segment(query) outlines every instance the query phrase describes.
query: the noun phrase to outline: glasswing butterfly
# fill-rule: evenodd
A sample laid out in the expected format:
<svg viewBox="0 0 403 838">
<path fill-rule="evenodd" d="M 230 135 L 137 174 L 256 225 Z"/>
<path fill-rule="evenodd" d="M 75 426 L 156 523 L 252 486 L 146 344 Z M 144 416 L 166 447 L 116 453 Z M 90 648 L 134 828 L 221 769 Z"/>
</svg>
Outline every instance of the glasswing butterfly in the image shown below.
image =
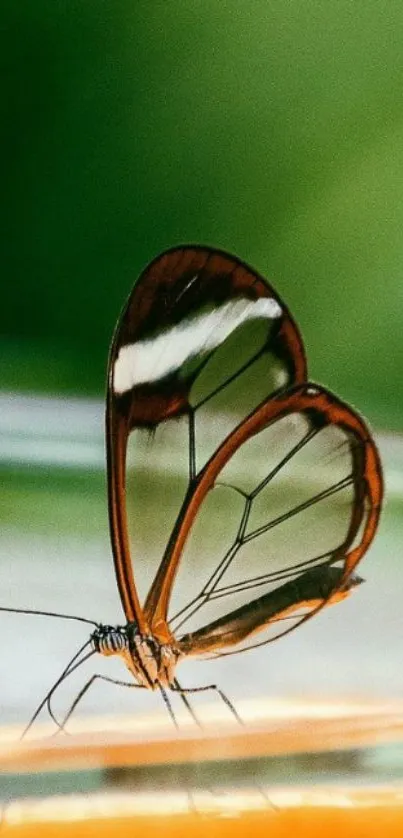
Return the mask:
<svg viewBox="0 0 403 838">
<path fill-rule="evenodd" d="M 183 658 L 231 655 L 284 636 L 326 606 L 344 598 L 361 581 L 354 571 L 374 537 L 380 513 L 383 487 L 379 456 L 369 430 L 360 416 L 330 391 L 308 380 L 304 345 L 296 323 L 275 290 L 253 270 L 228 253 L 201 246 L 180 246 L 164 252 L 145 269 L 133 288 L 116 327 L 109 356 L 106 411 L 107 474 L 110 533 L 117 584 L 126 621 L 122 626 L 104 625 L 72 615 L 50 615 L 90 623 L 95 628 L 34 713 L 28 728 L 45 705 L 61 728 L 99 674 L 86 681 L 60 726 L 51 710 L 51 699 L 59 684 L 93 654 L 120 655 L 138 687 L 160 690 L 172 714 L 165 688 L 176 690 L 194 717 L 185 693 L 215 689 L 237 717 L 232 704 L 215 685 L 186 690 L 177 681 L 176 668 Z M 154 569 L 149 586 L 142 591 L 134 579 L 150 564 Z M 126 476 L 133 468 L 134 508 L 127 512 Z M 136 515 L 136 501 L 149 512 Z"/>
</svg>

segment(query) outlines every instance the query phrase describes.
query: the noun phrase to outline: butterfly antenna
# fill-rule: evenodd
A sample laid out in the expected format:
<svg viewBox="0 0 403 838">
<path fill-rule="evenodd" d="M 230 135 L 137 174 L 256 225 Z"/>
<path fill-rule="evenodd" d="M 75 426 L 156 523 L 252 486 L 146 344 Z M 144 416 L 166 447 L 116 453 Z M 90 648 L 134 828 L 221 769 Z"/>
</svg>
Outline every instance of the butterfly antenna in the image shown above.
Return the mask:
<svg viewBox="0 0 403 838">
<path fill-rule="evenodd" d="M 80 616 L 74 615 L 63 614 L 56 612 L 43 611 L 30 609 L 25 609 L 5 607 L 0 606 L 0 612 L 11 613 L 16 613 L 30 615 L 46 616 L 56 618 L 76 621 L 98 627 L 99 624 L 97 622 Z"/>
<path fill-rule="evenodd" d="M 41 711 L 55 691 L 70 673 L 84 662 L 96 652 L 92 651 L 79 660 L 78 659 L 84 650 L 92 643 L 91 639 L 85 642 L 75 654 L 51 688 L 36 709 L 20 737 L 21 741 L 24 738 L 34 723 Z"/>
</svg>

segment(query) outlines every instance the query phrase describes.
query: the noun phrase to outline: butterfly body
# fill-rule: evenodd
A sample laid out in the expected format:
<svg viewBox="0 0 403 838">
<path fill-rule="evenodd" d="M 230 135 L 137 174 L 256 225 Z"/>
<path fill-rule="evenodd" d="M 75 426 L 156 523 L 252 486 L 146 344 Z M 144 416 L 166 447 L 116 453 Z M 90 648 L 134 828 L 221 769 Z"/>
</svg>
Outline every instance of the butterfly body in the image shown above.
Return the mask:
<svg viewBox="0 0 403 838">
<path fill-rule="evenodd" d="M 191 656 L 197 646 L 197 655 L 202 657 L 205 652 L 211 653 L 223 646 L 224 642 L 227 647 L 234 646 L 258 633 L 273 620 L 277 622 L 281 614 L 282 620 L 298 609 L 307 608 L 312 610 L 319 608 L 325 600 L 329 605 L 340 601 L 349 595 L 353 589 L 364 581 L 354 572 L 347 582 L 342 584 L 342 569 L 325 567 L 305 572 L 296 580 L 288 582 L 275 591 L 254 600 L 231 614 L 231 619 L 225 618 L 209 626 L 206 649 L 203 642 L 203 631 L 197 633 L 197 638 L 191 635 L 184 635 L 176 641 L 165 642 L 150 633 L 141 634 L 135 621 L 122 626 L 99 625 L 90 637 L 94 651 L 106 657 L 117 655 L 122 659 L 138 686 L 153 690 L 160 688 L 176 688 L 176 666 L 181 659 Z"/>
<path fill-rule="evenodd" d="M 181 654 L 178 648 L 173 644 L 163 643 L 150 634 L 140 634 L 136 622 L 132 622 L 124 626 L 111 626 L 101 625 L 92 633 L 91 638 L 94 650 L 104 656 L 119 655 L 139 686 L 153 690 L 163 687 L 171 687 L 174 682 L 176 665 Z"/>
</svg>

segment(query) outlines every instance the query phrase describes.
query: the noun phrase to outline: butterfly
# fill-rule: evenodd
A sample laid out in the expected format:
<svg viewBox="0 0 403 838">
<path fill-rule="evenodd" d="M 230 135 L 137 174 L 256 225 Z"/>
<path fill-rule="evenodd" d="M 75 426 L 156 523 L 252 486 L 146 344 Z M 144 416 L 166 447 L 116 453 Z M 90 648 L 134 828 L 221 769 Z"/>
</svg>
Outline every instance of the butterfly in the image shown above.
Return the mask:
<svg viewBox="0 0 403 838">
<path fill-rule="evenodd" d="M 297 324 L 276 291 L 256 272 L 232 255 L 204 246 L 180 246 L 164 252 L 146 268 L 134 286 L 118 320 L 109 355 L 106 406 L 106 455 L 110 535 L 116 580 L 126 622 L 119 626 L 106 625 L 72 615 L 47 614 L 92 624 L 93 631 L 36 710 L 29 727 L 45 704 L 61 728 L 97 678 L 112 680 L 95 674 L 86 682 L 61 723 L 54 716 L 50 702 L 58 685 L 92 655 L 120 656 L 132 676 L 131 685 L 160 691 L 175 722 L 166 689 L 177 691 L 197 722 L 186 693 L 215 689 L 237 719 L 239 714 L 216 684 L 186 689 L 177 681 L 177 667 L 185 659 L 231 655 L 266 644 L 294 630 L 327 605 L 343 599 L 362 581 L 354 571 L 375 535 L 382 503 L 382 470 L 376 445 L 364 421 L 353 409 L 324 387 L 309 381 L 304 346 Z M 144 565 L 155 568 L 148 588 L 141 597 L 139 583 Z M 140 507 L 128 512 L 128 474 Z"/>
</svg>

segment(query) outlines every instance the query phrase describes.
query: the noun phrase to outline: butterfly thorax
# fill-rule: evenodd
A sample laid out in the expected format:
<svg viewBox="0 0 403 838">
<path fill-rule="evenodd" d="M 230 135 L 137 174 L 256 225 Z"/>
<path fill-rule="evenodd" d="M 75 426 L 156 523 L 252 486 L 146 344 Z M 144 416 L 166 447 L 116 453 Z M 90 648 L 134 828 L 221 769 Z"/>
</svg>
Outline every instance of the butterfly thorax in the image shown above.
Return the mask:
<svg viewBox="0 0 403 838">
<path fill-rule="evenodd" d="M 124 626 L 114 626 L 100 625 L 93 633 L 91 637 L 95 651 L 105 656 L 119 655 L 139 685 L 151 689 L 155 689 L 159 686 L 168 687 L 174 683 L 176 665 L 181 655 L 178 649 L 171 644 L 162 643 L 150 634 L 146 635 L 140 633 L 136 623 L 129 623 Z"/>
</svg>

